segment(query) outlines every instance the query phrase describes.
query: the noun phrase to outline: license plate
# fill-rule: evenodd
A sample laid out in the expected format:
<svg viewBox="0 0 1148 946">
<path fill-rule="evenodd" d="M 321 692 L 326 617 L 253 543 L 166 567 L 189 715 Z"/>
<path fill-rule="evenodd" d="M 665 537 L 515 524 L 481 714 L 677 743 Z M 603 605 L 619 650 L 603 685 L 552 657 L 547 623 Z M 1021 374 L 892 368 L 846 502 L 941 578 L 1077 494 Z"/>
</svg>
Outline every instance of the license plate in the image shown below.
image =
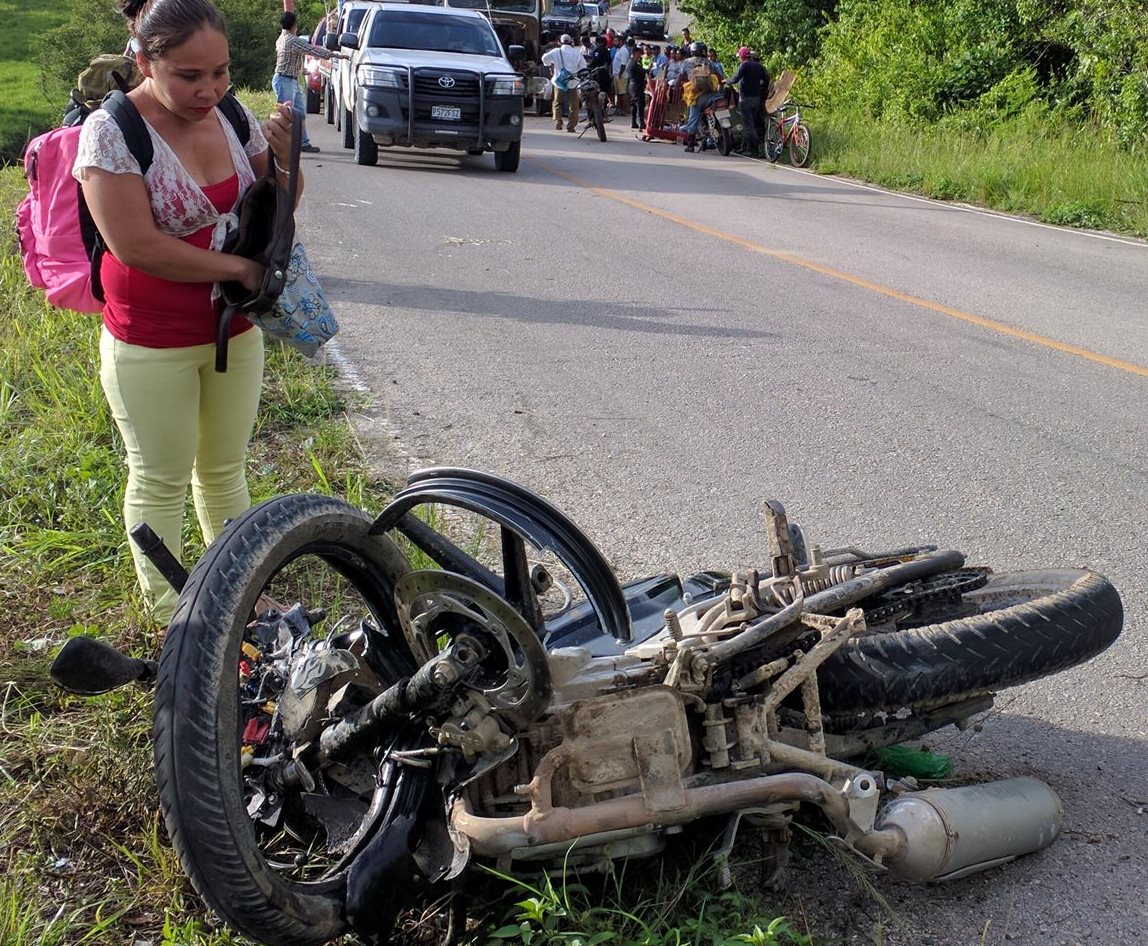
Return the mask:
<svg viewBox="0 0 1148 946">
<path fill-rule="evenodd" d="M 432 119 L 459 121 L 461 118 L 461 107 L 453 106 L 433 105 L 431 108 L 431 115 Z"/>
<path fill-rule="evenodd" d="M 725 108 L 717 108 L 714 113 L 719 120 L 724 124 L 729 122 L 731 117 L 730 109 Z"/>
</svg>

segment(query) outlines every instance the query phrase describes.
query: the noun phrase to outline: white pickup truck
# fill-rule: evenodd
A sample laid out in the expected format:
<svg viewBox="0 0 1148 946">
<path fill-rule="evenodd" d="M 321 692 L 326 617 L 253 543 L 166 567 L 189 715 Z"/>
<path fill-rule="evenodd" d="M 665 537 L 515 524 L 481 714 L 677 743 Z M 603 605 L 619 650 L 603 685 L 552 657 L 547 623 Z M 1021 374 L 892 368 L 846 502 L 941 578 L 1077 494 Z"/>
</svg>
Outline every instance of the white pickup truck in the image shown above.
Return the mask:
<svg viewBox="0 0 1148 946">
<path fill-rule="evenodd" d="M 516 172 L 520 160 L 525 82 L 510 61 L 524 58 L 524 48 L 515 45 L 505 51 L 489 20 L 477 11 L 445 7 L 379 2 L 368 9 L 357 32 L 339 35 L 337 45 L 352 54 L 349 62 L 341 63 L 344 111 L 341 120 L 344 147 L 353 148 L 357 164 L 376 165 L 379 147 L 449 148 L 475 154 L 492 151 L 498 171 Z"/>
</svg>

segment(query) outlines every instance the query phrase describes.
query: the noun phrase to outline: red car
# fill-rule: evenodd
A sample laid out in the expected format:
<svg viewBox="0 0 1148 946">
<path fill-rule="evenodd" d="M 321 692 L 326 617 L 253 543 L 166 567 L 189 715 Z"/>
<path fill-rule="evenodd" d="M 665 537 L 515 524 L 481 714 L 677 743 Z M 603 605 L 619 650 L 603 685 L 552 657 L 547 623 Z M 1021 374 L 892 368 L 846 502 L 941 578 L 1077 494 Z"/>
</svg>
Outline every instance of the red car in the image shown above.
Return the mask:
<svg viewBox="0 0 1148 946">
<path fill-rule="evenodd" d="M 317 114 L 321 111 L 322 103 L 330 97 L 326 94 L 331 72 L 331 60 L 307 55 L 304 62 L 304 71 L 306 110 L 308 114 Z M 323 46 L 326 33 L 325 25 L 321 22 L 309 40 L 313 45 Z"/>
</svg>

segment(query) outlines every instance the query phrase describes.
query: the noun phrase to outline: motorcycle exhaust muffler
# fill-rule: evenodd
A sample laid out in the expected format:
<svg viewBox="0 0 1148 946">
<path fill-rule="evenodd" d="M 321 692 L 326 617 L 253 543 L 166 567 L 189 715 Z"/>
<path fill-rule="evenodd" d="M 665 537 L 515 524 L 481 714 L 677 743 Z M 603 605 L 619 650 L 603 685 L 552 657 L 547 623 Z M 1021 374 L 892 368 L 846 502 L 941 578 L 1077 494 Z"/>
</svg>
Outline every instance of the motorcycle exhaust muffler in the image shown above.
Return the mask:
<svg viewBox="0 0 1148 946">
<path fill-rule="evenodd" d="M 1030 776 L 1004 780 L 952 789 L 932 789 L 899 797 L 880 810 L 875 826 L 877 832 L 900 834 L 904 841 L 884 856 L 883 863 L 894 876 L 914 882 L 931 882 L 955 879 L 977 873 L 1046 847 L 1058 836 L 1064 816 L 1059 798 L 1047 784 Z"/>
</svg>

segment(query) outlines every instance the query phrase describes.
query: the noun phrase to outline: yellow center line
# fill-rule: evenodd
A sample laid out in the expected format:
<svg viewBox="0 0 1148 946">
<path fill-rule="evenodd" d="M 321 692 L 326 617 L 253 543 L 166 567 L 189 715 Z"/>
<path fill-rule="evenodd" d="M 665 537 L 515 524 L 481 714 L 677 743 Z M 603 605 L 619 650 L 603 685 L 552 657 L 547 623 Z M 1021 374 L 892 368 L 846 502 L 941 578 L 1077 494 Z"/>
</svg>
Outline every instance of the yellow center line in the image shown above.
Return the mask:
<svg viewBox="0 0 1148 946">
<path fill-rule="evenodd" d="M 755 253 L 779 260 L 896 300 L 1035 344 L 1141 377 L 1148 377 L 1148 368 L 958 309 L 936 302 L 907 294 L 860 277 L 845 273 L 789 253 L 768 248 L 752 241 L 693 221 L 679 215 L 622 195 L 565 173 L 536 158 L 530 158 L 532 162 L 557 177 L 600 196 L 653 215 L 694 231 L 735 245 Z"/>
</svg>

